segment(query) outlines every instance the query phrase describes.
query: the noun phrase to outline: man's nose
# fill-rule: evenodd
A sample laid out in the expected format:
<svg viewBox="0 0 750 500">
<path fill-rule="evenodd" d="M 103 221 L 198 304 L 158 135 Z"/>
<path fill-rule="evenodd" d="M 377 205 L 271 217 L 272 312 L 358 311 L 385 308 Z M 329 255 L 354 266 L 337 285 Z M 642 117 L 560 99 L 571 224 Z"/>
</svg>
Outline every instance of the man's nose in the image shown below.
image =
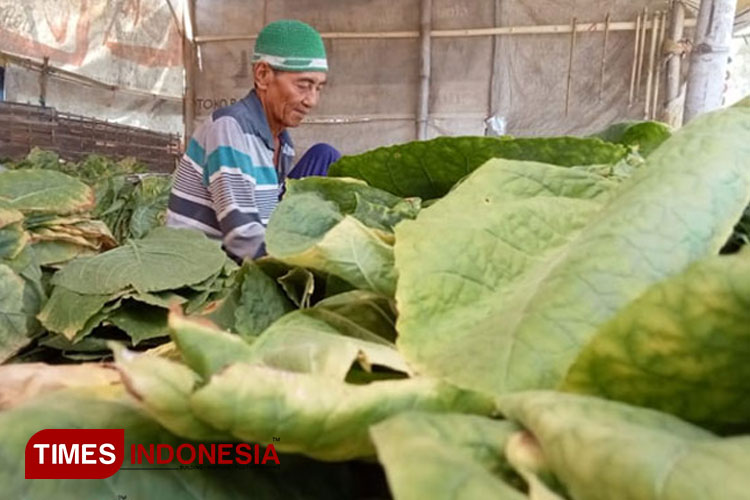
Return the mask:
<svg viewBox="0 0 750 500">
<path fill-rule="evenodd" d="M 310 108 L 314 108 L 318 103 L 320 91 L 316 89 L 314 89 L 309 92 L 307 92 L 302 102 L 306 107 Z"/>
</svg>

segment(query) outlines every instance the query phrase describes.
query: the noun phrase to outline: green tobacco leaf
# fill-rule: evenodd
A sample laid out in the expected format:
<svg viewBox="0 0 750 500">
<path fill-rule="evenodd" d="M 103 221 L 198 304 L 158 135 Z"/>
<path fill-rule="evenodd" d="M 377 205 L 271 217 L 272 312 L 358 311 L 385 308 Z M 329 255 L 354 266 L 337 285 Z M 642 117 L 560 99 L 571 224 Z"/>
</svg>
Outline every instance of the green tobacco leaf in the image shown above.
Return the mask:
<svg viewBox="0 0 750 500">
<path fill-rule="evenodd" d="M 31 336 L 35 335 L 41 331 L 41 325 L 36 317 L 47 300 L 47 295 L 43 283 L 43 276 L 42 271 L 36 260 L 34 252 L 31 247 L 26 246 L 16 258 L 3 261 L 24 281 L 23 296 L 23 310 L 27 318 L 27 335 Z"/>
<path fill-rule="evenodd" d="M 90 256 L 95 255 L 97 251 L 74 243 L 56 240 L 57 241 L 39 241 L 32 244 L 40 266 L 58 266 L 66 263 L 80 256 Z"/>
<path fill-rule="evenodd" d="M 88 319 L 83 327 L 71 341 L 77 344 L 87 338 L 98 327 L 109 318 L 112 312 L 117 310 L 120 306 L 122 302 L 122 297 L 119 297 L 108 303 L 93 316 Z"/>
<path fill-rule="evenodd" d="M 331 166 L 328 176 L 351 177 L 364 180 L 370 185 L 402 197 L 419 197 L 426 200 L 443 197 L 460 180 L 490 159 L 497 158 L 531 161 L 566 166 L 615 163 L 626 155 L 626 150 L 623 146 L 603 142 L 599 139 L 570 137 L 538 138 L 441 137 L 428 141 L 421 141 L 395 146 L 381 148 L 356 156 L 346 156 Z"/>
<path fill-rule="evenodd" d="M 343 178 L 310 177 L 302 179 L 289 181 L 285 197 L 296 196 L 305 193 L 313 193 L 326 200 L 334 202 L 343 213 L 354 213 L 358 204 L 358 199 L 364 199 L 372 203 L 390 208 L 400 204 L 403 199 L 390 193 L 370 186 L 363 180 Z"/>
<path fill-rule="evenodd" d="M 356 208 L 352 215 L 369 227 L 386 231 L 392 232 L 397 224 L 403 220 L 414 219 L 417 215 L 421 207 L 421 202 L 419 198 L 412 198 L 401 201 L 393 207 L 388 207 L 374 203 L 363 197 L 357 194 Z"/>
<path fill-rule="evenodd" d="M 169 332 L 186 364 L 203 378 L 207 379 L 228 365 L 239 362 L 250 363 L 253 359 L 253 352 L 251 344 L 239 336 L 219 329 L 213 326 L 203 324 L 176 314 L 170 314 L 168 320 Z"/>
<path fill-rule="evenodd" d="M 167 322 L 167 317 L 168 311 L 161 307 L 152 306 L 141 304 L 135 301 L 129 301 L 125 300 L 121 307 L 108 316 L 107 320 L 115 326 L 127 333 L 135 347 L 142 341 L 168 335 Z"/>
<path fill-rule="evenodd" d="M 39 340 L 39 345 L 62 351 L 73 353 L 101 353 L 109 350 L 107 344 L 108 340 L 98 338 L 91 336 L 84 338 L 78 342 L 74 343 L 63 336 L 58 334 L 49 334 Z"/>
<path fill-rule="evenodd" d="M 298 457 L 279 455 L 280 466 L 253 466 L 241 469 L 213 467 L 197 470 L 175 469 L 176 463 L 162 465 L 143 463 L 131 466 L 130 445 L 142 444 L 148 449 L 149 445 L 167 444 L 175 448 L 186 442 L 198 447 L 198 443 L 191 443 L 168 432 L 141 411 L 123 394 L 121 386 L 97 390 L 64 390 L 34 400 L 18 408 L 0 413 L 0 478 L 4 498 L 37 500 L 48 499 L 148 499 L 157 495 L 160 500 L 219 500 L 247 497 L 249 493 L 257 500 L 350 499 L 355 495 L 346 465 L 324 464 Z M 27 442 L 36 432 L 49 428 L 102 428 L 125 429 L 125 457 L 123 467 L 140 467 L 148 470 L 120 470 L 112 477 L 100 480 L 24 480 L 24 452 Z"/>
<path fill-rule="evenodd" d="M 366 371 L 370 371 L 373 365 L 410 375 L 411 371 L 395 347 L 342 335 L 334 326 L 309 314 L 310 310 L 291 312 L 272 324 L 252 345 L 254 361 L 259 364 L 290 371 L 323 375 L 338 380 L 344 380 L 353 364 L 358 363 Z"/>
<path fill-rule="evenodd" d="M 288 301 L 276 283 L 256 261 L 246 260 L 238 271 L 225 278 L 215 278 L 214 284 L 219 281 L 224 289 L 222 296 L 212 303 L 208 303 L 204 308 L 200 309 L 200 314 L 223 329 L 239 333 L 247 338 L 251 338 L 259 334 L 274 321 L 293 308 L 292 304 Z M 206 295 L 204 303 L 212 298 Z M 214 285 L 206 287 L 210 290 Z M 186 308 L 186 313 L 191 313 Z"/>
<path fill-rule="evenodd" d="M 525 319 L 523 313 L 551 266 L 556 265 L 572 239 L 601 210 L 599 199 L 606 199 L 613 184 L 596 175 L 548 165 L 493 159 L 439 202 L 422 212 L 416 221 L 402 223 L 397 230 L 396 257 L 400 276 L 397 294 L 399 347 L 410 362 L 429 373 L 448 375 L 454 380 L 490 391 L 500 390 L 517 382 L 506 373 L 519 355 L 514 324 Z M 523 348 L 547 349 L 556 339 L 541 329 L 534 333 L 541 338 L 532 343 L 524 343 Z M 534 376 L 545 375 L 543 370 L 534 370 L 525 358 L 522 369 Z M 442 234 L 453 234 L 449 240 Z"/>
<path fill-rule="evenodd" d="M 30 239 L 28 233 L 24 231 L 22 225 L 19 223 L 1 228 L 0 231 L 0 261 L 10 260 L 15 258 L 22 252 L 29 242 Z"/>
<path fill-rule="evenodd" d="M 505 457 L 514 470 L 523 478 L 526 483 L 530 500 L 565 500 L 569 497 L 562 493 L 565 489 L 551 471 L 549 465 L 539 442 L 532 434 L 524 429 L 510 436 L 505 447 Z"/>
<path fill-rule="evenodd" d="M 24 217 L 22 213 L 14 208 L 6 201 L 0 200 L 0 262 L 7 260 L 16 258 L 23 250 L 29 241 L 29 235 L 24 229 L 23 225 Z"/>
<path fill-rule="evenodd" d="M 179 436 L 196 440 L 219 440 L 225 438 L 224 434 L 197 418 L 190 409 L 189 402 L 190 395 L 197 389 L 201 377 L 184 365 L 158 356 L 137 355 L 122 348 L 113 346 L 117 368 L 128 391 L 151 416 L 168 430 Z"/>
<path fill-rule="evenodd" d="M 499 409 L 510 419 L 516 421 L 529 430 L 539 442 L 549 465 L 574 499 L 581 500 L 607 500 L 636 498 L 640 500 L 701 500 L 714 497 L 717 491 L 722 499 L 737 500 L 746 498 L 750 483 L 747 473 L 750 462 L 750 438 L 719 439 L 708 432 L 662 413 L 589 397 L 550 392 L 531 392 L 504 396 L 499 401 Z"/>
<path fill-rule="evenodd" d="M 86 214 L 60 215 L 56 213 L 45 213 L 37 213 L 29 214 L 25 217 L 24 224 L 27 228 L 32 229 L 63 225 L 74 225 L 78 223 L 90 220 L 90 217 Z"/>
<path fill-rule="evenodd" d="M 51 295 L 38 316 L 43 326 L 49 331 L 61 334 L 69 340 L 74 339 L 79 332 L 83 330 L 89 320 L 95 316 L 101 311 L 105 304 L 114 298 L 111 294 L 105 295 L 91 295 L 76 293 L 62 286 L 55 286 Z"/>
<path fill-rule="evenodd" d="M 470 500 L 484 498 L 493 498 L 507 500 L 529 498 L 510 485 L 508 480 L 521 483 L 519 478 L 514 478 L 511 468 L 504 456 L 504 449 L 510 437 L 519 428 L 514 424 L 471 415 L 404 413 L 373 426 L 370 432 L 378 454 L 379 461 L 384 465 L 391 490 L 397 500 L 421 500 L 427 498 L 435 500 Z"/>
<path fill-rule="evenodd" d="M 26 157 L 15 165 L 11 164 L 11 168 L 25 168 L 46 169 L 59 170 L 62 162 L 57 153 L 50 151 L 43 150 L 37 147 L 33 147 Z"/>
<path fill-rule="evenodd" d="M 130 217 L 129 225 L 130 237 L 138 239 L 145 237 L 150 230 L 161 225 L 164 221 L 172 183 L 170 176 L 153 176 L 143 178 L 134 191 L 134 202 L 135 206 Z"/>
<path fill-rule="evenodd" d="M 392 296 L 394 292 L 396 276 L 393 267 L 393 255 L 392 238 L 388 239 L 388 233 L 369 228 L 352 216 L 343 215 L 335 203 L 325 200 L 313 193 L 305 193 L 287 198 L 278 205 L 269 223 L 267 234 L 267 250 L 271 256 L 289 265 L 305 267 L 322 272 L 333 274 L 362 289 L 370 290 Z"/>
<path fill-rule="evenodd" d="M 396 320 L 395 305 L 393 300 L 378 294 L 362 290 L 354 290 L 329 297 L 319 302 L 314 307 L 303 311 L 306 315 L 323 321 L 337 330 L 340 334 L 372 342 L 390 345 L 396 340 L 395 324 Z"/>
<path fill-rule="evenodd" d="M 0 263 L 0 362 L 5 361 L 21 348 L 29 343 L 28 333 L 27 316 L 24 305 L 24 280 L 6 265 Z"/>
<path fill-rule="evenodd" d="M 74 178 L 56 171 L 46 170 L 15 170 L 0 173 L 0 199 L 6 200 L 15 208 L 25 213 L 46 212 L 63 215 L 81 212 L 89 210 L 94 206 L 94 193 L 87 185 Z"/>
<path fill-rule="evenodd" d="M 563 390 L 591 394 L 664 411 L 711 428 L 750 426 L 750 403 L 744 395 L 750 386 L 750 367 L 747 362 L 748 348 L 750 343 L 750 251 L 729 257 L 715 257 L 695 264 L 683 273 L 653 286 L 604 325 L 577 358 L 562 385 Z"/>
<path fill-rule="evenodd" d="M 0 411 L 7 411 L 43 394 L 71 387 L 97 387 L 114 385 L 120 383 L 120 377 L 116 370 L 101 364 L 93 364 L 57 365 L 35 362 L 30 363 L 26 362 L 4 365 L 0 366 Z"/>
<path fill-rule="evenodd" d="M 83 294 L 110 294 L 131 287 L 140 292 L 148 292 L 175 289 L 203 281 L 221 269 L 226 259 L 217 242 L 210 240 L 203 234 L 198 231 L 162 227 L 154 229 L 145 239 L 127 241 L 124 245 L 94 257 L 77 259 L 71 262 L 55 275 L 53 283 Z"/>
<path fill-rule="evenodd" d="M 11 203 L 5 200 L 0 200 L 0 228 L 15 224 L 24 222 L 24 216 L 22 212 L 14 208 Z"/>
<path fill-rule="evenodd" d="M 305 308 L 310 307 L 310 301 L 315 288 L 315 281 L 313 273 L 303 268 L 298 267 L 294 267 L 287 273 L 277 279 L 282 288 L 291 301 L 299 308 Z"/>
<path fill-rule="evenodd" d="M 312 193 L 324 200 L 334 202 L 343 214 L 352 215 L 368 227 L 388 231 L 392 231 L 396 224 L 402 220 L 415 218 L 419 211 L 419 200 L 405 200 L 388 192 L 370 186 L 362 180 L 346 178 L 309 177 L 304 179 L 289 181 L 286 198 L 305 193 Z"/>
<path fill-rule="evenodd" d="M 461 386 L 500 393 L 517 389 L 557 387 L 583 347 L 604 323 L 651 285 L 680 272 L 692 262 L 718 252 L 750 198 L 750 143 L 735 140 L 736 131 L 750 127 L 750 110 L 730 108 L 692 121 L 651 155 L 644 166 L 609 194 L 598 177 L 587 178 L 585 172 L 534 164 L 494 160 L 412 221 L 405 221 L 397 227 L 395 252 L 398 271 L 399 348 L 418 372 L 443 377 Z M 607 200 L 601 209 L 593 196 Z"/>
<path fill-rule="evenodd" d="M 645 121 L 628 121 L 620 123 L 614 124 L 603 131 L 593 136 L 606 141 L 633 147 L 645 158 L 649 155 L 665 141 L 671 137 L 672 131 L 669 126 L 661 122 Z"/>
<path fill-rule="evenodd" d="M 204 377 L 208 377 L 230 364 L 239 362 L 251 364 L 259 364 L 283 370 L 320 375 L 343 381 L 355 363 L 366 372 L 372 372 L 373 367 L 398 372 L 401 378 L 412 373 L 394 346 L 383 343 L 375 343 L 340 335 L 337 329 L 325 322 L 309 315 L 308 310 L 289 313 L 273 324 L 250 344 L 233 334 L 174 315 L 170 316 L 170 332 L 187 364 Z"/>
<path fill-rule="evenodd" d="M 277 284 L 256 265 L 251 261 L 246 261 L 243 265 L 238 305 L 234 313 L 235 319 L 234 330 L 241 335 L 247 337 L 253 337 L 257 336 L 275 321 L 293 308 Z"/>
<path fill-rule="evenodd" d="M 316 272 L 303 268 L 286 264 L 277 259 L 267 256 L 254 261 L 266 274 L 276 280 L 280 284 L 291 301 L 296 304 L 295 300 L 302 304 L 303 299 L 308 299 L 308 307 L 327 297 L 349 291 L 355 290 L 354 285 L 337 276 L 326 273 Z M 312 279 L 312 284 L 308 281 Z"/>
<path fill-rule="evenodd" d="M 153 306 L 159 307 L 164 309 L 168 309 L 173 306 L 183 304 L 188 300 L 180 294 L 170 291 L 162 291 L 164 292 L 146 293 L 138 293 L 136 292 L 127 294 L 122 298 L 132 300 Z"/>
<path fill-rule="evenodd" d="M 492 402 L 480 394 L 460 390 L 443 382 L 422 378 L 370 383 L 366 385 L 351 385 L 322 376 L 287 372 L 264 367 L 235 364 L 211 378 L 207 385 L 195 392 L 191 399 L 191 407 L 195 414 L 218 429 L 227 431 L 238 439 L 253 442 L 268 442 L 272 436 L 280 436 L 281 440 L 275 444 L 278 450 L 303 454 L 326 461 L 338 461 L 374 455 L 374 449 L 368 435 L 370 426 L 389 417 L 407 410 L 488 414 L 494 410 Z"/>
</svg>

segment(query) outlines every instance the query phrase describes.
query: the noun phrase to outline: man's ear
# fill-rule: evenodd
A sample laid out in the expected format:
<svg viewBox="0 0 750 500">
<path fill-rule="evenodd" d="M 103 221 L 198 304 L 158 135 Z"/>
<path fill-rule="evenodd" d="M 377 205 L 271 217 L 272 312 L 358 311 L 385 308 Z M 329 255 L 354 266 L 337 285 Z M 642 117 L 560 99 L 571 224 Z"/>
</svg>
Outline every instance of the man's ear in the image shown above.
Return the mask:
<svg viewBox="0 0 750 500">
<path fill-rule="evenodd" d="M 273 70 L 268 63 L 264 61 L 261 61 L 253 64 L 254 85 L 256 89 L 265 90 L 268 86 L 272 80 L 274 76 Z"/>
</svg>

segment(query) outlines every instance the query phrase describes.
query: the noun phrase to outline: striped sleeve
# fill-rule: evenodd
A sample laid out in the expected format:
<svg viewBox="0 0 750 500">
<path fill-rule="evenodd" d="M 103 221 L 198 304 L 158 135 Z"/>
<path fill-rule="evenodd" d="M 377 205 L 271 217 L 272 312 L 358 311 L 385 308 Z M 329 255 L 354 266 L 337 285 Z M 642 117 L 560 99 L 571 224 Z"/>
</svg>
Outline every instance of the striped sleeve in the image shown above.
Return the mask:
<svg viewBox="0 0 750 500">
<path fill-rule="evenodd" d="M 204 182 L 210 192 L 219 226 L 221 231 L 224 248 L 230 253 L 239 258 L 254 258 L 264 254 L 265 228 L 260 218 L 255 192 L 258 181 L 253 175 L 254 169 L 253 161 L 248 153 L 247 137 L 234 117 L 225 116 L 219 118 L 208 127 L 205 136 L 205 145 Z"/>
</svg>

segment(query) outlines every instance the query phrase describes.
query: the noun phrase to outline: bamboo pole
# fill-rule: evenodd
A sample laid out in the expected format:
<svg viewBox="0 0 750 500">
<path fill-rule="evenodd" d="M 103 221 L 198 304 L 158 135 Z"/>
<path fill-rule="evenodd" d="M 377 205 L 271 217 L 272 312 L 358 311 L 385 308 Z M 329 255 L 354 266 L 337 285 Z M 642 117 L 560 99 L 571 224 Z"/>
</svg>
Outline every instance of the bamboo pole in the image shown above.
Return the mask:
<svg viewBox="0 0 750 500">
<path fill-rule="evenodd" d="M 576 27 L 577 23 L 577 18 L 573 17 L 571 25 L 571 34 L 569 58 L 565 105 L 565 115 L 567 116 L 569 112 L 570 98 L 571 94 L 573 65 L 577 33 Z"/>
<path fill-rule="evenodd" d="M 177 15 L 177 13 L 172 4 L 171 0 L 166 0 L 166 2 L 171 13 L 173 21 L 180 37 L 180 38 L 184 38 L 184 34 L 180 26 L 180 20 Z"/>
<path fill-rule="evenodd" d="M 420 83 L 418 109 L 418 114 L 416 135 L 418 140 L 425 140 L 427 137 L 427 127 L 429 111 L 429 100 L 431 69 L 431 42 L 432 6 L 432 0 L 421 0 L 420 7 L 421 48 L 420 53 Z"/>
<path fill-rule="evenodd" d="M 512 26 L 489 28 L 464 29 L 452 30 L 432 30 L 430 34 L 432 38 L 468 37 L 547 34 L 568 34 L 572 31 L 570 24 L 566 25 Z M 420 31 L 394 31 L 390 32 L 328 32 L 320 33 L 323 39 L 399 39 L 420 38 Z M 248 40 L 254 40 L 258 37 L 255 33 L 245 35 L 209 35 L 195 36 L 195 44 L 215 43 Z M 607 28 L 605 22 L 596 22 L 592 23 L 579 23 L 575 30 L 580 33 L 604 32 Z M 609 32 L 622 31 L 632 31 L 636 29 L 636 22 L 610 22 Z M 684 26 L 688 27 L 696 26 L 694 20 L 688 20 Z"/>
<path fill-rule="evenodd" d="M 40 91 L 39 98 L 39 102 L 42 107 L 46 107 L 47 88 L 48 78 L 50 71 L 49 61 L 49 57 L 44 56 L 42 65 L 39 77 L 39 85 Z"/>
<path fill-rule="evenodd" d="M 499 62 L 497 61 L 497 57 L 500 52 L 500 45 L 501 41 L 499 36 L 493 36 L 492 41 L 490 67 L 491 68 L 488 98 L 487 117 L 491 117 L 495 114 L 496 98 L 496 88 L 498 84 Z M 500 0 L 493 0 L 493 27 L 497 27 L 500 23 L 500 10 L 501 12 Z"/>
<path fill-rule="evenodd" d="M 651 109 L 652 89 L 656 58 L 657 43 L 659 31 L 659 22 L 662 14 L 658 11 L 653 14 L 652 23 L 649 57 L 646 86 L 646 93 L 644 109 L 644 119 L 648 119 L 651 115 Z"/>
<path fill-rule="evenodd" d="M 195 91 L 195 81 L 196 71 L 195 67 L 196 55 L 196 45 L 193 40 L 195 36 L 195 27 L 194 23 L 195 15 L 195 0 L 188 0 L 184 14 L 184 20 L 183 53 L 184 77 L 183 116 L 184 139 L 186 144 L 193 132 L 195 117 L 196 116 L 195 107 L 196 98 Z"/>
<path fill-rule="evenodd" d="M 601 64 L 600 71 L 600 76 L 598 98 L 600 102 L 602 101 L 604 81 L 605 79 L 606 65 L 606 61 L 608 45 L 609 36 L 610 20 L 610 13 L 608 12 L 605 19 L 605 27 L 603 43 Z"/>
<path fill-rule="evenodd" d="M 680 98 L 682 85 L 681 78 L 681 71 L 682 59 L 681 55 L 675 52 L 677 45 L 684 35 L 685 17 L 685 7 L 681 0 L 675 0 L 672 4 L 670 19 L 669 38 L 670 52 L 667 56 L 665 105 L 662 120 L 672 125 L 676 125 L 679 120 L 678 114 L 675 110 L 675 103 Z"/>
<path fill-rule="evenodd" d="M 703 0 L 700 5 L 690 65 L 684 115 L 684 121 L 687 123 L 701 113 L 708 112 L 721 106 L 735 13 L 738 0 Z"/>
<path fill-rule="evenodd" d="M 629 96 L 628 107 L 632 106 L 634 101 L 637 70 L 639 53 L 640 39 L 641 16 L 639 13 L 636 19 L 636 25 L 634 39 L 634 49 L 633 62 L 631 70 L 631 76 Z"/>
<path fill-rule="evenodd" d="M 57 79 L 95 88 L 125 93 L 142 97 L 147 97 L 161 99 L 171 101 L 181 101 L 182 97 L 173 95 L 153 93 L 137 89 L 109 84 L 89 77 L 48 65 L 46 69 L 49 76 Z M 29 58 L 18 56 L 0 51 L 0 59 L 24 68 L 35 71 L 42 71 L 44 64 Z"/>
<path fill-rule="evenodd" d="M 667 13 L 665 10 L 662 14 L 659 26 L 660 26 L 659 37 L 657 43 L 656 71 L 653 95 L 653 103 L 651 109 L 651 114 L 650 119 L 653 120 L 657 119 L 657 110 L 659 110 L 659 100 L 661 85 L 661 80 L 662 68 L 664 64 L 664 54 L 663 50 L 666 32 L 667 18 Z"/>
<path fill-rule="evenodd" d="M 647 28 L 649 27 L 650 23 L 648 20 L 648 8 L 646 7 L 643 12 L 641 31 L 639 46 L 638 66 L 636 78 L 635 99 L 637 100 L 639 96 L 642 83 L 643 66 L 645 55 L 645 49 Z"/>
</svg>

